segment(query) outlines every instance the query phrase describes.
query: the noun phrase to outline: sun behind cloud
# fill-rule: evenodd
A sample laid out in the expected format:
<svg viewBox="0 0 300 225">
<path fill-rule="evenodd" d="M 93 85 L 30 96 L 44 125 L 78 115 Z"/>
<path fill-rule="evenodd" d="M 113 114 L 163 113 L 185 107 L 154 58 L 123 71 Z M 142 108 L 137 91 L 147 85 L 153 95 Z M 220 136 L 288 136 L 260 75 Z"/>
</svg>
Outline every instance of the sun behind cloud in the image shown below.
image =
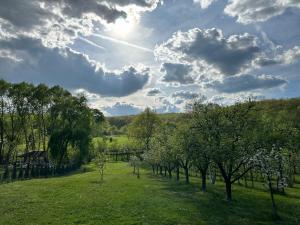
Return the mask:
<svg viewBox="0 0 300 225">
<path fill-rule="evenodd" d="M 137 24 L 133 19 L 129 18 L 125 19 L 124 18 L 120 18 L 116 20 L 115 23 L 109 24 L 107 27 L 110 34 L 115 37 L 124 39 L 128 39 L 137 25 Z"/>
</svg>

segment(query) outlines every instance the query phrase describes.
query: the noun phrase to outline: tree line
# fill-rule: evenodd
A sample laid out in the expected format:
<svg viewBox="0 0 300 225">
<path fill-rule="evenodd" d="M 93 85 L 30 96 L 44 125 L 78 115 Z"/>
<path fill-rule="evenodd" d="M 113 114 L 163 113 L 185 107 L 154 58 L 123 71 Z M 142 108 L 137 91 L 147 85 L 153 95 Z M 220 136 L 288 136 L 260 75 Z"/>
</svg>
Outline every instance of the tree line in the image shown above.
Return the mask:
<svg viewBox="0 0 300 225">
<path fill-rule="evenodd" d="M 300 156 L 299 151 L 300 135 L 300 111 L 299 104 L 290 104 L 290 102 L 284 102 L 282 107 L 272 108 L 274 101 L 257 102 L 249 100 L 248 102 L 240 103 L 230 106 L 222 106 L 215 104 L 204 104 L 200 101 L 195 101 L 189 105 L 187 112 L 174 122 L 170 121 L 162 121 L 159 116 L 148 108 L 133 120 L 128 129 L 128 135 L 138 143 L 144 154 L 140 159 L 150 165 L 154 173 L 172 177 L 174 172 L 178 181 L 183 173 L 186 184 L 190 182 L 190 171 L 197 172 L 201 177 L 201 190 L 206 193 L 208 176 L 212 184 L 218 175 L 224 184 L 227 201 L 232 202 L 232 185 L 243 180 L 247 186 L 254 187 L 255 183 L 264 183 L 268 189 L 271 197 L 273 215 L 278 218 L 274 197 L 274 193 L 283 193 L 286 187 L 293 187 L 299 168 Z"/>
<path fill-rule="evenodd" d="M 74 96 L 69 92 L 58 86 L 49 87 L 43 84 L 36 85 L 25 83 L 12 84 L 0 79 L 0 164 L 7 166 L 13 164 L 17 161 L 18 154 L 33 151 L 43 151 L 47 152 L 51 161 L 55 165 L 59 166 L 71 164 L 75 164 L 79 165 L 89 158 L 89 151 L 91 139 L 95 132 L 97 124 L 101 123 L 104 119 L 103 113 L 96 109 L 89 109 L 85 96 Z"/>
</svg>

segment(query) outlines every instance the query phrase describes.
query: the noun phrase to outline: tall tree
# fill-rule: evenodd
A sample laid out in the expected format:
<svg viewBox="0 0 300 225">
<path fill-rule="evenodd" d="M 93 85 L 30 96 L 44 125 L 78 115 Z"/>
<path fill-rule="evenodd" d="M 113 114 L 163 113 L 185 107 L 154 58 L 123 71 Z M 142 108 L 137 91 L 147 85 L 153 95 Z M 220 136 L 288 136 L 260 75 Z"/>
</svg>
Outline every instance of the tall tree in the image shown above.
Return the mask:
<svg viewBox="0 0 300 225">
<path fill-rule="evenodd" d="M 160 121 L 160 120 L 156 113 L 151 110 L 150 108 L 146 108 L 144 112 L 138 115 L 129 126 L 128 133 L 129 137 L 134 138 L 138 143 L 143 151 L 148 152 L 150 149 L 150 143 L 152 138 L 153 138 L 155 131 L 159 125 Z"/>
<path fill-rule="evenodd" d="M 68 147 L 74 147 L 77 152 L 78 158 L 77 156 L 78 163 L 82 163 L 84 159 L 87 155 L 91 139 L 91 121 L 92 115 L 91 110 L 87 107 L 86 103 L 86 99 L 83 97 L 78 98 L 71 96 L 65 97 L 63 101 L 59 101 L 57 104 L 52 107 L 50 115 L 52 119 L 53 123 L 49 132 L 50 133 L 49 144 L 51 154 L 56 161 L 59 166 L 68 160 Z"/>
<path fill-rule="evenodd" d="M 3 80 L 0 80 L 0 104 L 1 109 L 0 126 L 0 164 L 3 162 L 4 156 L 5 138 L 4 137 L 5 118 L 7 99 L 8 92 L 10 84 L 9 84 Z"/>
</svg>

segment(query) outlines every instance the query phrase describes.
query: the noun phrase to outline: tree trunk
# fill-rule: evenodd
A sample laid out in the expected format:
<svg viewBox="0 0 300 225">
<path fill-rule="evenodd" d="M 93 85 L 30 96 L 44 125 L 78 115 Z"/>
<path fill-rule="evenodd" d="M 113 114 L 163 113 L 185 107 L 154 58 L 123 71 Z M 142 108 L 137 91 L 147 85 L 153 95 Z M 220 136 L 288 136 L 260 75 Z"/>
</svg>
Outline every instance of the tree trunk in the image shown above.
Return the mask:
<svg viewBox="0 0 300 225">
<path fill-rule="evenodd" d="M 168 170 L 169 178 L 172 178 L 172 171 L 170 163 L 168 166 Z"/>
<path fill-rule="evenodd" d="M 248 187 L 247 178 L 247 174 L 246 172 L 243 177 L 244 177 L 244 186 L 247 187 Z M 246 170 L 245 164 L 243 167 L 245 173 Z"/>
<path fill-rule="evenodd" d="M 251 168 L 250 173 L 251 181 L 252 185 L 252 188 L 254 188 L 254 183 L 253 170 Z"/>
<path fill-rule="evenodd" d="M 163 170 L 162 166 L 158 166 L 160 167 L 160 175 L 163 175 Z"/>
<path fill-rule="evenodd" d="M 230 202 L 232 201 L 232 188 L 231 190 L 232 186 L 230 185 L 232 185 L 230 180 L 225 180 L 226 186 L 226 193 L 227 201 Z"/>
<path fill-rule="evenodd" d="M 183 167 L 185 175 L 185 183 L 188 184 L 189 184 L 189 171 L 188 167 Z"/>
<path fill-rule="evenodd" d="M 177 164 L 176 171 L 176 179 L 178 182 L 180 178 L 179 173 L 179 166 Z"/>
<path fill-rule="evenodd" d="M 275 220 L 279 219 L 279 218 L 276 207 L 275 203 L 273 190 L 271 180 L 272 179 L 268 177 L 268 183 L 270 194 L 272 205 L 272 214 L 274 218 L 275 219 L 277 219 Z"/>
<path fill-rule="evenodd" d="M 201 174 L 202 182 L 202 192 L 205 193 L 206 191 L 206 172 L 208 171 L 204 171 L 200 170 Z"/>
</svg>

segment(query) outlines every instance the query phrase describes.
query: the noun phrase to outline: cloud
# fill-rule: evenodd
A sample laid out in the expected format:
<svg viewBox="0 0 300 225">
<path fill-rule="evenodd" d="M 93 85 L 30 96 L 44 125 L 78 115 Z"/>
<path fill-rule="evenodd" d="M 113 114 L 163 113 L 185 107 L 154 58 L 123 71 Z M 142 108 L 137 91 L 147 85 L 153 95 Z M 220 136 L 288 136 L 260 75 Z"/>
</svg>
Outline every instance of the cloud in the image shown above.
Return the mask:
<svg viewBox="0 0 300 225">
<path fill-rule="evenodd" d="M 171 97 L 176 98 L 187 99 L 189 100 L 197 98 L 200 96 L 198 93 L 187 91 L 177 91 L 171 95 L 173 96 Z"/>
<path fill-rule="evenodd" d="M 0 77 L 13 82 L 18 82 L 25 81 L 37 83 L 45 83 L 49 85 L 60 85 L 69 89 L 77 89 L 82 88 L 90 92 L 105 96 L 113 96 L 117 97 L 130 95 L 142 88 L 148 82 L 150 71 L 148 68 L 140 67 L 136 68 L 132 66 L 124 68 L 122 71 L 109 71 L 95 61 L 91 60 L 86 55 L 76 52 L 69 48 L 47 48 L 37 39 L 25 38 L 13 39 L 6 41 L 0 40 L 1 49 L 6 51 L 10 57 L 0 58 Z M 20 60 L 11 60 L 15 58 Z"/>
<path fill-rule="evenodd" d="M 281 54 L 279 54 L 272 58 L 267 57 L 263 56 L 256 58 L 253 62 L 255 66 L 264 67 L 262 66 L 277 65 L 288 65 L 293 64 L 299 61 L 300 59 L 300 46 L 294 46 L 294 47 L 285 51 Z"/>
<path fill-rule="evenodd" d="M 214 81 L 207 84 L 207 88 L 211 88 L 216 90 L 221 93 L 232 93 L 243 92 L 260 89 L 267 89 L 276 87 L 281 86 L 287 83 L 287 81 L 281 78 L 273 76 L 267 75 L 253 76 L 255 75 L 244 74 L 246 75 L 240 75 L 236 76 L 226 77 L 221 81 Z"/>
<path fill-rule="evenodd" d="M 161 93 L 161 90 L 157 88 L 152 88 L 154 89 L 149 90 L 147 94 L 147 96 L 155 96 Z"/>
<path fill-rule="evenodd" d="M 57 47 L 58 46 L 65 46 L 72 43 L 77 38 L 79 34 L 86 36 L 93 32 L 95 25 L 100 25 L 105 26 L 110 23 L 113 23 L 120 18 L 134 17 L 137 21 L 140 13 L 153 10 L 161 0 L 87 0 L 32 0 L 28 1 L 20 0 L 0 0 L 0 40 L 4 35 L 13 37 L 20 36 L 25 36 L 38 38 L 42 39 L 45 46 Z"/>
<path fill-rule="evenodd" d="M 200 3 L 201 8 L 204 9 L 208 8 L 214 1 L 217 1 L 215 0 L 194 0 L 195 3 Z"/>
<path fill-rule="evenodd" d="M 152 108 L 158 113 L 177 113 L 181 111 L 181 109 L 177 107 L 177 106 L 173 104 L 168 100 L 166 98 L 162 97 L 163 98 L 160 98 L 161 105 L 157 107 Z"/>
<path fill-rule="evenodd" d="M 232 17 L 236 17 L 239 23 L 247 24 L 266 21 L 275 16 L 283 14 L 287 8 L 296 7 L 300 8 L 300 0 L 230 0 L 227 6 L 225 7 L 224 12 L 228 15 Z"/>
<path fill-rule="evenodd" d="M 165 73 L 164 74 L 162 81 L 167 82 L 174 82 L 182 84 L 189 84 L 194 83 L 194 80 L 190 74 L 191 71 L 192 73 L 192 66 L 188 64 L 172 63 L 163 63 L 161 67 L 161 72 Z"/>
<path fill-rule="evenodd" d="M 109 107 L 104 107 L 103 110 L 111 116 L 119 116 L 130 115 L 134 115 L 138 114 L 142 112 L 142 110 L 140 107 L 133 105 L 135 104 L 122 103 L 118 102 L 113 105 Z"/>
<path fill-rule="evenodd" d="M 184 103 L 185 101 L 182 99 L 178 99 L 173 103 L 176 105 L 180 105 Z"/>
<path fill-rule="evenodd" d="M 216 70 L 225 75 L 234 75 L 242 72 L 250 66 L 252 60 L 258 56 L 260 52 L 257 42 L 257 38 L 247 33 L 236 35 L 232 35 L 228 37 L 224 37 L 221 30 L 215 28 L 204 30 L 198 28 L 194 28 L 186 32 L 177 32 L 168 40 L 155 48 L 155 54 L 158 59 L 170 62 L 183 62 L 187 63 L 196 62 L 202 64 L 202 66 L 208 70 Z"/>
</svg>

